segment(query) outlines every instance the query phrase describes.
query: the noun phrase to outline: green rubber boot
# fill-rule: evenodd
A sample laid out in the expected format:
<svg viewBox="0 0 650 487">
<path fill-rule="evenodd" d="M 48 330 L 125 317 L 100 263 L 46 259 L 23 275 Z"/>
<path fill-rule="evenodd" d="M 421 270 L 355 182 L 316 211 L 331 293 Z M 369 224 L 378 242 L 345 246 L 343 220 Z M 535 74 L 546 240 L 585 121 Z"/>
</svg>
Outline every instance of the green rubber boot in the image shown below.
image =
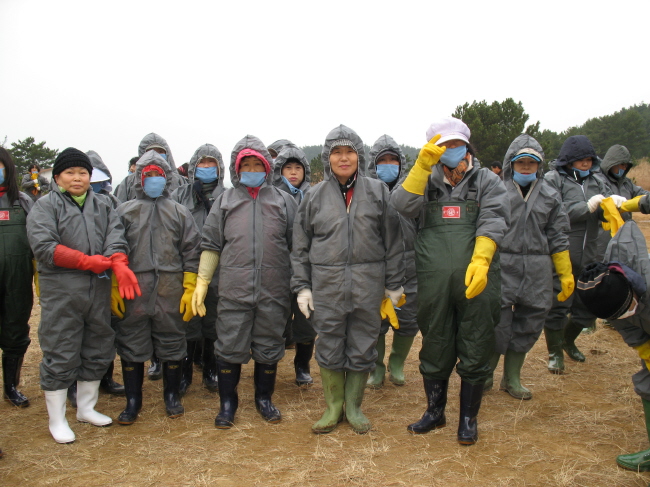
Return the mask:
<svg viewBox="0 0 650 487">
<path fill-rule="evenodd" d="M 406 337 L 393 334 L 393 338 L 392 347 L 388 363 L 389 379 L 392 383 L 398 386 L 401 386 L 405 384 L 404 368 L 405 361 L 409 353 L 415 337 Z"/>
<path fill-rule="evenodd" d="M 486 380 L 484 384 L 483 392 L 490 391 L 493 389 L 494 376 L 494 372 L 499 362 L 501 355 L 495 351 L 490 359 L 490 374 Z"/>
<path fill-rule="evenodd" d="M 630 454 L 619 455 L 616 459 L 617 464 L 623 468 L 639 472 L 645 472 L 650 471 L 650 449 Z M 650 439 L 650 401 L 642 399 L 645 417 L 646 428 L 649 439 Z"/>
<path fill-rule="evenodd" d="M 376 347 L 378 354 L 376 362 L 375 361 L 376 366 L 374 371 L 370 373 L 366 386 L 370 388 L 377 389 L 381 388 L 383 386 L 386 369 L 384 363 L 386 334 L 380 334 L 378 340 Z"/>
<path fill-rule="evenodd" d="M 368 378 L 368 372 L 347 372 L 345 380 L 345 407 L 346 417 L 353 430 L 359 434 L 366 434 L 371 428 L 370 422 L 361 410 L 361 406 L 365 390 L 365 386 Z"/>
<path fill-rule="evenodd" d="M 513 397 L 517 399 L 526 400 L 532 399 L 532 392 L 521 384 L 520 379 L 520 373 L 526 357 L 526 352 L 518 352 L 508 349 L 505 355 L 504 362 L 504 372 L 500 389 L 506 391 Z"/>
<path fill-rule="evenodd" d="M 559 375 L 564 374 L 565 369 L 563 351 L 562 345 L 563 345 L 564 330 L 554 330 L 544 327 L 544 332 L 546 339 L 549 356 L 548 369 L 550 373 Z"/>
<path fill-rule="evenodd" d="M 320 420 L 311 427 L 314 434 L 327 434 L 334 430 L 343 418 L 343 411 L 345 392 L 345 372 L 326 369 L 321 367 L 320 371 L 326 405 L 326 409 Z"/>
<path fill-rule="evenodd" d="M 583 325 L 575 323 L 570 319 L 564 329 L 564 338 L 563 349 L 572 360 L 579 362 L 585 362 L 585 355 L 579 350 L 575 344 L 575 339 L 579 336 L 583 329 Z"/>
</svg>

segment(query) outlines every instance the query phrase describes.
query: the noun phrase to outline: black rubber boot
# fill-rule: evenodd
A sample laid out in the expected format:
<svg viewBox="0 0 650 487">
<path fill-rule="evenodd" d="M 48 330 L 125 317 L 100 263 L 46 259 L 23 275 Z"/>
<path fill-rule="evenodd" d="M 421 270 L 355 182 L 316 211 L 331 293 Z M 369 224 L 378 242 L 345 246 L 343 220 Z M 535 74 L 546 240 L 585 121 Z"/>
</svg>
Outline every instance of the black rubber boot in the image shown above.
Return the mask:
<svg viewBox="0 0 650 487">
<path fill-rule="evenodd" d="M 20 380 L 20 373 L 23 361 L 23 356 L 8 356 L 3 353 L 2 361 L 4 388 L 4 398 L 13 405 L 19 407 L 29 407 L 29 400 L 21 392 L 17 390 Z"/>
<path fill-rule="evenodd" d="M 421 434 L 426 433 L 432 430 L 446 426 L 445 408 L 447 401 L 448 380 L 439 380 L 423 378 L 425 392 L 427 399 L 428 407 L 421 419 L 417 422 L 409 425 L 406 429 L 413 434 Z"/>
<path fill-rule="evenodd" d="M 311 341 L 306 343 L 296 343 L 294 365 L 296 376 L 296 384 L 299 386 L 307 386 L 313 384 L 313 380 L 310 374 L 310 361 L 313 355 L 314 341 Z"/>
<path fill-rule="evenodd" d="M 218 375 L 217 371 L 218 369 L 216 356 L 214 350 L 214 342 L 210 339 L 205 338 L 203 342 L 203 385 L 211 392 L 218 392 L 219 388 Z"/>
<path fill-rule="evenodd" d="M 585 362 L 585 356 L 577 347 L 575 343 L 576 338 L 580 335 L 583 329 L 583 325 L 574 322 L 570 319 L 566 325 L 564 331 L 563 349 L 569 357 L 571 359 L 578 362 Z"/>
<path fill-rule="evenodd" d="M 77 408 L 77 382 L 75 381 L 68 389 L 67 395 L 67 399 L 69 400 L 71 405 L 73 408 Z"/>
<path fill-rule="evenodd" d="M 563 330 L 553 330 L 547 327 L 544 327 L 544 332 L 547 344 L 547 347 L 549 355 L 548 369 L 550 373 L 559 375 L 564 374 L 565 368 L 563 351 L 563 336 L 564 334 Z"/>
<path fill-rule="evenodd" d="M 105 393 L 115 395 L 125 395 L 125 387 L 121 384 L 118 383 L 113 380 L 114 362 L 111 363 L 106 373 L 100 382 L 100 390 Z"/>
<path fill-rule="evenodd" d="M 132 424 L 136 421 L 138 414 L 142 407 L 142 390 L 144 374 L 144 363 L 138 362 L 129 362 L 122 359 L 122 369 L 126 399 L 126 407 L 123 412 L 119 415 L 117 422 L 123 425 L 128 425 Z"/>
<path fill-rule="evenodd" d="M 477 418 L 481 403 L 484 385 L 483 383 L 475 385 L 461 380 L 460 401 L 460 414 L 458 432 L 458 442 L 463 445 L 472 445 L 476 443 L 478 439 Z"/>
<path fill-rule="evenodd" d="M 198 342 L 193 340 L 191 341 L 187 341 L 187 356 L 181 360 L 181 364 L 182 372 L 180 385 L 179 390 L 180 395 L 184 396 L 186 393 L 193 380 L 193 358 Z"/>
<path fill-rule="evenodd" d="M 217 365 L 220 400 L 220 410 L 215 420 L 215 426 L 220 429 L 229 429 L 233 426 L 235 416 L 238 406 L 238 400 L 237 387 L 240 379 L 241 371 L 241 364 L 232 364 L 218 361 Z"/>
<path fill-rule="evenodd" d="M 255 402 L 257 410 L 264 419 L 270 423 L 277 423 L 281 421 L 281 412 L 272 404 L 272 396 L 274 392 L 277 369 L 277 364 L 263 364 L 255 361 L 254 375 L 255 391 Z"/>
<path fill-rule="evenodd" d="M 195 366 L 197 366 L 201 370 L 204 366 L 203 347 L 203 343 L 199 340 L 195 349 L 194 352 L 193 356 L 191 358 Z"/>
<path fill-rule="evenodd" d="M 176 418 L 182 416 L 184 413 L 184 408 L 181 403 L 179 390 L 180 386 L 182 371 L 181 361 L 169 361 L 162 363 L 162 371 L 164 391 L 164 399 L 167 415 L 170 418 Z"/>
<path fill-rule="evenodd" d="M 151 358 L 151 364 L 148 369 L 147 373 L 149 380 L 160 380 L 162 377 L 162 367 L 160 361 L 154 352 Z"/>
</svg>

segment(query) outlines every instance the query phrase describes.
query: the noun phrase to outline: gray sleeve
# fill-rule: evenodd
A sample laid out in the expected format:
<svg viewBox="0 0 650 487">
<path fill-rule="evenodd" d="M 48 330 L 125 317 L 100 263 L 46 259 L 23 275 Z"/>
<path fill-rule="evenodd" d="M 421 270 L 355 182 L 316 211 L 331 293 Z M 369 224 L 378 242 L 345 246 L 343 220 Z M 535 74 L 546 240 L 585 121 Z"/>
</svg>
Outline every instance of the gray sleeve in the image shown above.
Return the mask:
<svg viewBox="0 0 650 487">
<path fill-rule="evenodd" d="M 56 219 L 53 208 L 45 197 L 38 200 L 27 217 L 27 233 L 29 242 L 35 257 L 37 261 L 44 263 L 53 268 L 54 264 L 53 256 L 56 246 L 60 244 L 60 239 Z"/>
<path fill-rule="evenodd" d="M 425 198 L 424 195 L 419 195 L 408 192 L 400 185 L 391 192 L 390 199 L 391 205 L 403 216 L 407 218 L 417 218 L 425 202 Z"/>
<path fill-rule="evenodd" d="M 570 229 L 569 221 L 558 194 L 553 208 L 549 215 L 548 222 L 546 226 L 545 231 L 547 238 L 549 250 L 551 255 L 564 251 L 569 249 L 569 241 L 567 233 Z"/>
<path fill-rule="evenodd" d="M 116 187 L 116 188 L 114 192 L 114 196 L 121 202 L 123 203 L 127 201 L 128 201 L 126 185 L 128 176 Z"/>
<path fill-rule="evenodd" d="M 650 191 L 648 191 L 639 186 L 635 185 L 630 181 L 631 190 L 632 198 L 639 197 L 637 196 L 649 195 Z"/>
<path fill-rule="evenodd" d="M 41 190 L 42 192 L 46 192 L 50 190 L 50 185 L 49 181 L 45 178 L 41 176 L 40 178 L 39 176 L 39 182 L 41 186 Z"/>
<path fill-rule="evenodd" d="M 284 191 L 279 190 L 280 194 L 281 194 L 285 201 L 285 205 L 287 214 L 287 220 L 286 239 L 289 249 L 292 249 L 293 239 L 293 226 L 295 219 L 298 205 L 293 197 L 287 193 L 282 192 Z"/>
<path fill-rule="evenodd" d="M 223 237 L 225 216 L 225 210 L 222 209 L 222 203 L 226 192 L 223 192 L 214 202 L 211 210 L 208 215 L 202 230 L 202 235 L 200 249 L 203 250 L 211 250 L 219 252 L 223 251 Z"/>
<path fill-rule="evenodd" d="M 32 188 L 34 186 L 35 180 L 31 179 L 31 175 L 29 174 L 25 174 L 22 179 L 22 188 L 25 190 Z"/>
<path fill-rule="evenodd" d="M 30 214 L 29 213 L 33 207 L 34 203 L 32 199 L 29 196 L 22 192 L 19 192 L 19 202 L 24 211 L 28 214 Z"/>
<path fill-rule="evenodd" d="M 630 320 L 625 319 L 623 320 L 613 320 L 610 322 L 614 328 L 618 331 L 627 345 L 631 347 L 636 347 L 650 340 L 650 336 L 639 326 L 634 325 Z"/>
<path fill-rule="evenodd" d="M 108 220 L 102 254 L 107 257 L 109 257 L 115 253 L 123 253 L 127 255 L 129 254 L 129 248 L 126 240 L 124 227 L 121 220 L 116 211 L 108 203 L 104 203 L 98 207 L 107 212 Z"/>
<path fill-rule="evenodd" d="M 510 225 L 510 203 L 505 186 L 500 178 L 495 174 L 488 170 L 482 170 L 480 176 L 480 184 L 477 184 L 479 190 L 478 195 L 479 212 L 476 231 L 476 236 L 484 236 L 489 238 L 500 246 Z"/>
<path fill-rule="evenodd" d="M 293 226 L 293 245 L 291 254 L 291 258 L 293 274 L 291 281 L 291 288 L 292 292 L 296 293 L 302 289 L 307 288 L 311 289 L 312 285 L 311 280 L 311 265 L 309 257 L 313 232 L 310 220 L 310 215 L 312 203 L 311 198 L 315 192 L 311 191 L 305 195 L 305 197 L 299 206 L 296 213 Z"/>
<path fill-rule="evenodd" d="M 182 224 L 183 224 L 182 233 L 182 241 L 179 250 L 183 264 L 183 272 L 188 272 L 197 273 L 199 263 L 201 248 L 201 235 L 194 219 L 189 210 L 179 204 L 178 206 Z"/>
<path fill-rule="evenodd" d="M 404 241 L 398 214 L 394 208 L 390 203 L 390 195 L 386 186 L 382 186 L 384 210 L 381 230 L 386 253 L 385 289 L 395 290 L 404 284 L 404 275 L 405 269 L 403 264 L 404 260 Z"/>
</svg>

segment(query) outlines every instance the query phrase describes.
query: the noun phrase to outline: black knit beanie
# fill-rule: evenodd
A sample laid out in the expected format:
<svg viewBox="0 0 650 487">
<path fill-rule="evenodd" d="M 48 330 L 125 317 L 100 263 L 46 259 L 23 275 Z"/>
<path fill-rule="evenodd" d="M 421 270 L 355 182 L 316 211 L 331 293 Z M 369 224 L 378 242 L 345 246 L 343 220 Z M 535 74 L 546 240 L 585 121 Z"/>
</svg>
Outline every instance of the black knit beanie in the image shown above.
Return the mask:
<svg viewBox="0 0 650 487">
<path fill-rule="evenodd" d="M 66 169 L 72 167 L 82 167 L 87 169 L 90 175 L 92 173 L 93 167 L 87 155 L 76 148 L 69 147 L 62 151 L 57 157 L 54 163 L 52 173 L 54 177 Z"/>
<path fill-rule="evenodd" d="M 631 284 L 625 276 L 603 263 L 595 263 L 587 265 L 577 280 L 577 294 L 587 309 L 598 318 L 605 319 L 616 319 L 627 311 L 633 299 L 633 292 Z"/>
</svg>

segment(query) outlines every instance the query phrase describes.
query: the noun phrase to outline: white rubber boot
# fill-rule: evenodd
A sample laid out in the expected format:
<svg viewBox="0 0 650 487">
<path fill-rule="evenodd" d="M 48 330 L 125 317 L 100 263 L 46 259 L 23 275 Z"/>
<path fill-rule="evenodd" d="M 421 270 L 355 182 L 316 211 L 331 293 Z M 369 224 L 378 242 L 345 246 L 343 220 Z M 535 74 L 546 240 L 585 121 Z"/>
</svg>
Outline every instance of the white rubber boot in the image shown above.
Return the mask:
<svg viewBox="0 0 650 487">
<path fill-rule="evenodd" d="M 49 429 L 54 439 L 58 443 L 71 443 L 75 441 L 75 434 L 70 428 L 66 418 L 66 411 L 67 389 L 52 391 L 44 391 L 49 420 Z"/>
<path fill-rule="evenodd" d="M 99 398 L 99 390 L 100 380 L 95 381 L 77 381 L 77 419 L 78 421 L 92 424 L 96 426 L 107 426 L 113 423 L 111 418 L 98 412 L 94 408 Z"/>
</svg>

